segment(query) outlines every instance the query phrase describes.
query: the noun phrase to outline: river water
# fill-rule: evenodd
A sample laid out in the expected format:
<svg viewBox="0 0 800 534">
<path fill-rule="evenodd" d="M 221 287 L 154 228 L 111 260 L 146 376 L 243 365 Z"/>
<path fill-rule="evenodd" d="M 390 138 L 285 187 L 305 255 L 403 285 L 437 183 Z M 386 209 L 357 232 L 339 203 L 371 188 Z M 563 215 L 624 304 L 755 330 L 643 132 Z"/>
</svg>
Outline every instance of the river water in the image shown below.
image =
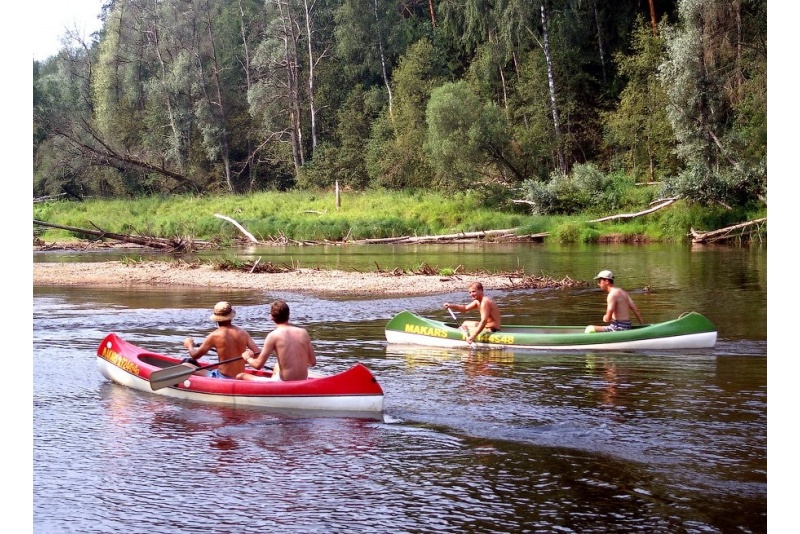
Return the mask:
<svg viewBox="0 0 800 534">
<path fill-rule="evenodd" d="M 33 528 L 35 532 L 322 532 L 765 532 L 767 527 L 767 247 L 690 247 L 683 245 L 567 247 L 520 244 L 252 249 L 237 251 L 274 262 L 357 270 L 430 265 L 494 271 L 524 268 L 526 273 L 589 280 L 602 268 L 615 271 L 619 285 L 630 291 L 648 323 L 666 320 L 691 310 L 705 314 L 718 326 L 719 340 L 714 349 L 668 352 L 549 352 L 448 350 L 387 345 L 382 327 L 402 309 L 446 319 L 443 301 L 466 302 L 467 292 L 387 298 L 179 288 L 80 288 L 60 286 L 33 287 Z M 314 342 L 320 372 L 337 373 L 359 360 L 373 371 L 385 391 L 385 413 L 375 418 L 327 417 L 320 413 L 293 415 L 188 402 L 135 391 L 105 381 L 95 368 L 95 350 L 108 331 L 153 351 L 181 355 L 184 336 L 200 338 L 215 325 L 207 320 L 214 302 L 229 299 L 237 309 L 236 323 L 248 329 L 259 344 L 270 328 L 267 305 L 277 297 L 290 302 L 293 322 L 308 328 Z M 505 323 L 584 324 L 601 322 L 606 295 L 593 288 L 570 290 L 496 290 L 488 293 L 498 301 Z M 34 253 L 34 261 L 110 261 L 113 254 Z"/>
</svg>

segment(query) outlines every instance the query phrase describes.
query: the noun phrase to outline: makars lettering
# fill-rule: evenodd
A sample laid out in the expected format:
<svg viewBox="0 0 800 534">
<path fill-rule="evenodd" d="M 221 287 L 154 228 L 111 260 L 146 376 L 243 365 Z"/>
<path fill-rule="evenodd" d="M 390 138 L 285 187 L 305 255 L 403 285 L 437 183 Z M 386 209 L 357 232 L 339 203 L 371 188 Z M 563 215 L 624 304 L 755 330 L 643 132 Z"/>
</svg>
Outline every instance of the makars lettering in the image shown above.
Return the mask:
<svg viewBox="0 0 800 534">
<path fill-rule="evenodd" d="M 138 376 L 140 374 L 140 370 L 137 365 L 121 356 L 114 351 L 108 348 L 104 348 L 102 352 L 101 357 L 105 359 L 114 365 L 128 372 Z"/>
<path fill-rule="evenodd" d="M 446 332 L 440 329 L 424 326 L 408 324 L 405 327 L 405 332 L 413 333 L 423 335 L 444 338 L 448 337 Z"/>
</svg>

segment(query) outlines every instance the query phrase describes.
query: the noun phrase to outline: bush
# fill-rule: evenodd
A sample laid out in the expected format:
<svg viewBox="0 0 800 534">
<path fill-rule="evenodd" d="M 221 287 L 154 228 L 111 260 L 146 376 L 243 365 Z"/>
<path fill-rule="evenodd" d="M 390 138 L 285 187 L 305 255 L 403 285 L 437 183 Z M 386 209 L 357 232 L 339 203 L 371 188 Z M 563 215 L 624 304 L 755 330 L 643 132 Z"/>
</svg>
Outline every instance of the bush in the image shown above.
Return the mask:
<svg viewBox="0 0 800 534">
<path fill-rule="evenodd" d="M 549 182 L 545 183 L 528 180 L 523 183 L 523 187 L 527 192 L 526 199 L 533 203 L 535 213 L 545 215 L 572 214 L 586 211 L 608 201 L 602 195 L 611 181 L 593 164 L 579 164 L 574 167 L 571 175 L 567 175 L 557 172 L 552 173 Z"/>
</svg>

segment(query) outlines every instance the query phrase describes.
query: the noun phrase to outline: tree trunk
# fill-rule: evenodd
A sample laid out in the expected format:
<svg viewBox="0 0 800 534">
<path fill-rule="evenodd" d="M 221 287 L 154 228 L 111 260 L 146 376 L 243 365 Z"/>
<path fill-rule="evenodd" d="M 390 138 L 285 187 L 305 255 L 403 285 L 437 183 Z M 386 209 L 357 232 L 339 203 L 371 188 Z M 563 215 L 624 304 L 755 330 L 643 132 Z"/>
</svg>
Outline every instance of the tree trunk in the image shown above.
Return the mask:
<svg viewBox="0 0 800 534">
<path fill-rule="evenodd" d="M 546 60 L 551 108 L 553 118 L 558 162 L 559 168 L 565 175 L 567 171 L 565 159 L 562 148 L 562 135 L 558 108 L 557 103 L 551 51 L 550 52 L 549 37 L 547 27 L 547 16 L 544 2 L 540 6 L 543 37 L 543 47 Z"/>
<path fill-rule="evenodd" d="M 601 65 L 602 71 L 603 81 L 606 82 L 607 80 L 606 73 L 605 58 L 605 54 L 603 41 L 602 36 L 602 31 L 597 8 L 597 4 L 596 0 L 592 0 L 592 5 L 594 16 L 595 23 L 597 34 L 599 57 Z"/>
<path fill-rule="evenodd" d="M 306 33 L 306 38 L 308 46 L 308 61 L 309 65 L 308 70 L 308 92 L 311 127 L 312 152 L 317 147 L 318 141 L 317 136 L 316 113 L 317 115 L 315 96 L 315 69 L 317 62 L 325 56 L 325 51 L 317 58 L 314 57 L 313 48 L 313 24 L 312 17 L 314 10 L 314 4 L 309 5 L 309 0 L 303 0 L 305 11 Z"/>
<path fill-rule="evenodd" d="M 219 74 L 220 68 L 217 60 L 216 45 L 213 30 L 209 2 L 206 0 L 206 21 L 210 47 L 211 51 L 212 73 L 216 95 L 216 99 L 209 98 L 204 80 L 206 76 L 202 76 L 203 81 L 201 84 L 204 95 L 211 110 L 216 106 L 219 114 L 218 125 L 221 132 L 219 141 L 220 145 L 220 153 L 223 161 L 225 178 L 227 186 L 229 192 L 235 193 L 235 187 L 232 180 L 231 172 L 230 151 L 228 139 L 228 130 L 225 101 Z M 198 52 L 198 60 L 202 72 L 202 59 Z"/>
<path fill-rule="evenodd" d="M 378 0 L 373 0 L 374 14 L 376 25 L 376 32 L 382 70 L 382 76 L 388 95 L 388 106 L 390 119 L 392 123 L 394 123 L 393 110 L 393 97 L 387 73 L 386 61 L 384 49 L 378 8 Z"/>
<path fill-rule="evenodd" d="M 654 36 L 657 35 L 657 18 L 654 4 L 654 0 L 649 0 L 650 15 L 652 31 Z"/>
<path fill-rule="evenodd" d="M 175 161 L 180 173 L 184 173 L 186 168 L 185 155 L 185 144 L 181 129 L 177 123 L 176 114 L 173 103 L 174 96 L 166 85 L 166 81 L 169 77 L 168 66 L 162 51 L 162 43 L 160 37 L 160 30 L 157 19 L 149 30 L 154 40 L 153 47 L 158 60 L 161 73 L 159 79 L 161 89 L 163 93 L 167 116 L 171 132 L 173 152 L 175 156 Z"/>
</svg>

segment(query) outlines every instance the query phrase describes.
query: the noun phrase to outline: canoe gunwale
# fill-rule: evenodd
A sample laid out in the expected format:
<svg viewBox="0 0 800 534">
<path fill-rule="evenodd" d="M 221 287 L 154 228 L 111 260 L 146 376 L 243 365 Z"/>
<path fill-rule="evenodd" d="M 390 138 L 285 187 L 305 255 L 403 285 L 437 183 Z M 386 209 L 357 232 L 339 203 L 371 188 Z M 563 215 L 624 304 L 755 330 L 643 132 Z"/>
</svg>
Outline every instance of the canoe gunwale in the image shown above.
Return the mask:
<svg viewBox="0 0 800 534">
<path fill-rule="evenodd" d="M 470 348 L 559 351 L 602 350 L 671 350 L 713 348 L 717 339 L 716 327 L 706 318 L 695 312 L 688 312 L 673 320 L 645 325 L 638 325 L 628 331 L 584 333 L 584 326 L 554 326 L 510 325 L 496 333 L 484 333 L 476 339 L 473 347 L 467 344 L 463 331 L 453 328 L 450 323 L 425 318 L 408 311 L 399 312 L 385 327 L 385 336 L 389 343 L 431 346 L 443 348 Z"/>
<path fill-rule="evenodd" d="M 98 349 L 96 358 L 98 371 L 107 379 L 118 384 L 149 393 L 199 402 L 293 410 L 303 410 L 363 413 L 383 412 L 384 393 L 376 379 L 366 367 L 359 363 L 337 374 L 295 382 L 226 380 L 191 374 L 184 382 L 154 391 L 150 387 L 149 373 L 162 369 L 163 364 L 178 365 L 180 360 L 144 350 L 123 340 L 113 333 L 106 336 Z"/>
</svg>

